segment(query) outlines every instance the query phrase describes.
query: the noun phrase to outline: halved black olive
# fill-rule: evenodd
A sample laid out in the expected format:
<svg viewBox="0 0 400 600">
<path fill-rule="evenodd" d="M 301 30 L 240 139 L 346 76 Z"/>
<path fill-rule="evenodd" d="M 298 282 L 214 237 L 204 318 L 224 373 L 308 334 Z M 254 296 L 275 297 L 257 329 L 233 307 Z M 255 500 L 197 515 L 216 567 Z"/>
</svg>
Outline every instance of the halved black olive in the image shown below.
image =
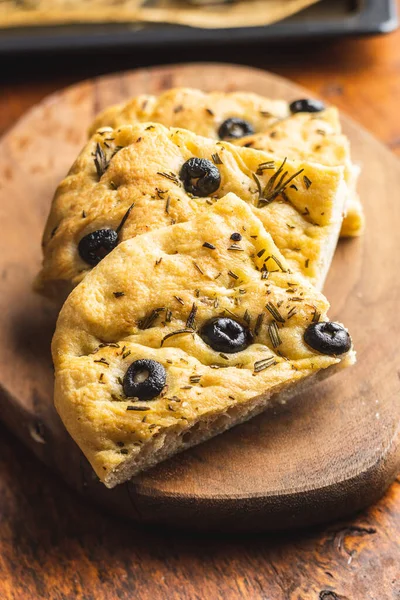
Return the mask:
<svg viewBox="0 0 400 600">
<path fill-rule="evenodd" d="M 205 197 L 210 195 L 216 191 L 219 187 L 221 182 L 221 177 L 218 169 L 210 160 L 197 158 L 193 157 L 186 161 L 183 165 L 180 172 L 180 178 L 183 182 L 186 191 L 198 197 Z"/>
<path fill-rule="evenodd" d="M 314 113 L 323 111 L 327 107 L 325 107 L 324 103 L 318 100 L 310 99 L 300 99 L 292 102 L 289 106 L 291 113 L 296 113 L 303 112 Z"/>
<path fill-rule="evenodd" d="M 319 322 L 317 323 L 313 323 L 308 326 L 304 334 L 304 341 L 313 349 L 323 354 L 332 355 L 340 355 L 349 351 L 352 345 L 352 341 L 350 335 L 342 325 L 334 322 Z"/>
<path fill-rule="evenodd" d="M 218 352 L 231 353 L 239 352 L 244 350 L 253 342 L 253 337 L 249 329 L 240 323 L 228 317 L 214 317 L 205 323 L 198 333 L 205 343 Z"/>
<path fill-rule="evenodd" d="M 166 383 L 166 372 L 164 366 L 158 362 L 150 359 L 140 359 L 133 362 L 128 369 L 123 380 L 123 388 L 124 394 L 128 397 L 136 397 L 140 400 L 152 400 L 160 394 Z"/>
<path fill-rule="evenodd" d="M 234 241 L 241 241 L 242 239 L 242 235 L 240 233 L 236 232 L 235 232 L 231 234 L 230 239 Z"/>
<path fill-rule="evenodd" d="M 112 229 L 100 229 L 86 235 L 81 239 L 78 245 L 78 251 L 82 259 L 91 266 L 95 266 L 108 254 L 117 246 L 118 240 L 118 233 Z"/>
<path fill-rule="evenodd" d="M 227 119 L 223 122 L 219 128 L 218 133 L 220 139 L 232 138 L 236 139 L 250 135 L 254 133 L 254 129 L 252 125 L 247 121 L 240 118 L 233 117 Z"/>
</svg>

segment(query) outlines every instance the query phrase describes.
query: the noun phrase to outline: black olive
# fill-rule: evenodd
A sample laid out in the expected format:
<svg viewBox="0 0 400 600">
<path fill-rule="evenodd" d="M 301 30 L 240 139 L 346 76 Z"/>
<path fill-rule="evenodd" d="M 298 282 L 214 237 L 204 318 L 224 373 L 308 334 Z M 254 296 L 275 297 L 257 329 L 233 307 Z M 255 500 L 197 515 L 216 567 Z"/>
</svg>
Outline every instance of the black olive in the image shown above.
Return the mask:
<svg viewBox="0 0 400 600">
<path fill-rule="evenodd" d="M 233 117 L 227 119 L 223 122 L 219 128 L 218 133 L 220 139 L 233 138 L 237 139 L 254 133 L 254 128 L 249 122 L 244 120 L 240 118 Z"/>
<path fill-rule="evenodd" d="M 230 237 L 231 240 L 236 241 L 241 241 L 242 239 L 242 235 L 240 233 L 234 232 Z"/>
<path fill-rule="evenodd" d="M 214 317 L 205 323 L 200 330 L 199 334 L 205 343 L 218 352 L 231 353 L 239 352 L 244 350 L 252 343 L 253 337 L 249 329 L 233 319 L 225 317 Z"/>
<path fill-rule="evenodd" d="M 128 369 L 123 380 L 123 391 L 127 397 L 136 397 L 140 400 L 152 400 L 160 394 L 166 383 L 166 372 L 164 366 L 158 362 L 150 359 L 140 359 L 133 362 Z"/>
<path fill-rule="evenodd" d="M 216 191 L 219 187 L 221 182 L 221 177 L 218 169 L 210 160 L 197 158 L 193 157 L 186 161 L 183 165 L 180 172 L 180 178 L 183 182 L 186 191 L 198 197 L 205 197 L 210 195 Z"/>
<path fill-rule="evenodd" d="M 312 348 L 321 353 L 329 355 L 338 355 L 346 353 L 350 350 L 352 343 L 351 338 L 349 334 L 342 325 L 334 322 L 320 322 L 316 323 L 313 323 L 308 326 L 304 334 L 304 341 Z"/>
<path fill-rule="evenodd" d="M 324 103 L 318 100 L 310 99 L 300 99 L 292 102 L 289 107 L 292 114 L 293 113 L 305 112 L 312 113 L 320 112 L 326 109 Z"/>
<path fill-rule="evenodd" d="M 112 229 L 100 229 L 86 235 L 81 239 L 78 245 L 78 252 L 83 260 L 90 265 L 95 266 L 108 254 L 117 246 L 118 240 L 118 235 L 116 231 Z"/>
</svg>

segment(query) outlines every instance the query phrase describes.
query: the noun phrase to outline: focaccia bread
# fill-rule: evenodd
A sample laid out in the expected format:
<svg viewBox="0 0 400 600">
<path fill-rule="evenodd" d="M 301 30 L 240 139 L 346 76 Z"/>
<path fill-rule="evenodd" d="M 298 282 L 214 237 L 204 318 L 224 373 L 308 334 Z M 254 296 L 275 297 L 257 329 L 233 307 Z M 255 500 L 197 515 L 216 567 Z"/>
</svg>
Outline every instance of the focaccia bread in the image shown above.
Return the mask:
<svg viewBox="0 0 400 600">
<path fill-rule="evenodd" d="M 290 270 L 301 274 L 318 287 L 322 286 L 334 252 L 341 225 L 347 190 L 343 175 L 343 167 L 326 167 L 314 164 L 278 160 L 272 155 L 248 148 L 239 148 L 227 142 L 219 142 L 198 136 L 186 130 L 168 129 L 161 125 L 139 123 L 114 130 L 107 128 L 98 131 L 84 149 L 56 193 L 46 227 L 43 240 L 44 257 L 42 270 L 36 282 L 36 288 L 46 295 L 58 294 L 64 286 L 68 291 L 84 277 L 87 272 L 121 241 L 163 226 L 186 221 L 203 211 L 208 213 L 215 199 L 232 192 L 249 204 L 262 221 L 288 262 Z"/>
<path fill-rule="evenodd" d="M 352 163 L 349 141 L 342 131 L 337 108 L 331 107 L 326 109 L 321 102 L 306 100 L 288 102 L 268 99 L 256 94 L 241 92 L 226 93 L 218 92 L 205 93 L 197 89 L 178 88 L 164 92 L 160 96 L 140 95 L 123 104 L 109 107 L 97 116 L 90 128 L 90 134 L 94 134 L 97 129 L 104 126 L 119 127 L 130 123 L 151 121 L 158 122 L 170 127 L 186 128 L 198 134 L 217 139 L 225 139 L 237 145 L 253 147 L 292 160 L 303 160 L 320 163 L 329 166 L 344 166 L 349 195 L 346 212 L 341 232 L 341 236 L 357 236 L 362 232 L 364 224 L 363 210 L 356 189 L 359 168 Z"/>
<path fill-rule="evenodd" d="M 90 462 L 100 479 L 110 488 L 182 450 L 211 437 L 261 412 L 273 398 L 284 401 L 310 383 L 354 362 L 355 356 L 348 332 L 339 324 L 327 322 L 328 301 L 301 277 L 290 273 L 286 261 L 250 207 L 230 193 L 188 222 L 160 229 L 123 242 L 99 263 L 71 293 L 60 313 L 52 346 L 55 369 L 55 404 L 63 422 Z"/>
<path fill-rule="evenodd" d="M 220 0 L 209 6 L 193 6 L 190 1 L 166 0 L 157 0 L 151 3 L 146 3 L 141 0 L 2 0 L 0 4 L 0 27 L 39 26 L 72 23 L 125 23 L 142 22 L 171 23 L 204 28 L 220 28 L 222 23 L 225 28 L 266 25 L 289 16 L 313 4 L 318 0 L 261 0 L 242 0 L 235 2 Z"/>
</svg>

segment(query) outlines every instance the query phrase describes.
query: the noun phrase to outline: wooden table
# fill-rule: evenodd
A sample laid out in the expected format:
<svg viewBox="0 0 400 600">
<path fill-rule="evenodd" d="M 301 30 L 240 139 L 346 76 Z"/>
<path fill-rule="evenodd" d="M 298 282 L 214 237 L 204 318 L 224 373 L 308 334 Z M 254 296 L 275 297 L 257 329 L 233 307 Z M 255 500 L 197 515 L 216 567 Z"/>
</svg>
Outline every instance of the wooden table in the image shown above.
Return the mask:
<svg viewBox="0 0 400 600">
<path fill-rule="evenodd" d="M 88 505 L 34 459 L 0 426 L 0 600 L 82 600 L 175 599 L 356 600 L 398 600 L 400 596 L 400 477 L 379 504 L 350 521 L 308 531 L 275 536 L 257 535 L 246 536 L 202 535 L 143 529 L 102 514 Z M 244 47 L 239 50 L 211 48 L 185 51 L 185 60 L 234 61 L 265 68 L 293 79 L 336 104 L 368 128 L 400 155 L 400 123 L 398 106 L 400 101 L 400 31 L 387 36 L 368 39 L 313 43 L 290 48 Z M 122 51 L 81 55 L 8 58 L 2 77 L 4 85 L 0 99 L 0 131 L 4 131 L 30 106 L 52 91 L 79 80 L 98 74 L 164 62 L 180 62 L 181 50 L 170 50 L 159 56 L 153 51 L 139 57 Z"/>
</svg>

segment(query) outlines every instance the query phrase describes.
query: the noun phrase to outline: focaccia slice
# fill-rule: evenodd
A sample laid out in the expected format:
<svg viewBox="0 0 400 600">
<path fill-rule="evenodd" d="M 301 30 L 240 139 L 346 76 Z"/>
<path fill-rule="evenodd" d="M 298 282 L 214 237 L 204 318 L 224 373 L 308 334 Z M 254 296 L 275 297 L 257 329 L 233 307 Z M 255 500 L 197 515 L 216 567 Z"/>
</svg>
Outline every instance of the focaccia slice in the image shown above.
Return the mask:
<svg viewBox="0 0 400 600">
<path fill-rule="evenodd" d="M 81 280 L 92 267 L 121 241 L 163 226 L 186 221 L 203 211 L 208 212 L 216 199 L 232 191 L 249 204 L 262 221 L 288 262 L 290 269 L 301 274 L 320 288 L 326 275 L 337 243 L 347 191 L 342 167 L 326 167 L 305 162 L 296 163 L 248 148 L 239 148 L 227 142 L 219 142 L 198 136 L 186 130 L 168 129 L 161 124 L 137 124 L 114 130 L 106 128 L 97 132 L 84 149 L 56 193 L 43 237 L 43 267 L 37 281 L 37 289 L 50 296 L 65 286 L 69 289 Z"/>
<path fill-rule="evenodd" d="M 264 151 L 293 160 L 317 162 L 329 166 L 343 165 L 349 190 L 349 196 L 341 232 L 341 236 L 355 236 L 361 234 L 364 226 L 364 215 L 356 187 L 360 168 L 352 163 L 348 138 L 342 132 L 338 111 L 333 107 L 325 109 L 322 103 L 312 104 L 311 108 L 320 110 L 313 112 L 296 112 L 301 105 L 279 100 L 272 100 L 252 93 L 238 92 L 227 93 L 217 92 L 205 93 L 197 89 L 177 88 L 166 91 L 159 96 L 141 95 L 131 99 L 125 103 L 109 107 L 97 116 L 90 128 L 90 134 L 94 134 L 97 129 L 104 126 L 118 127 L 139 121 L 151 121 L 158 122 L 170 127 L 186 128 L 198 134 L 217 139 L 227 139 L 237 145 L 254 147 Z"/>
<path fill-rule="evenodd" d="M 113 487 L 181 450 L 207 439 L 259 413 L 274 399 L 283 401 L 312 382 L 354 362 L 355 357 L 349 334 L 341 325 L 327 322 L 328 301 L 299 275 L 289 273 L 286 261 L 250 207 L 230 193 L 188 222 L 160 229 L 123 242 L 112 252 L 72 291 L 60 313 L 52 346 L 55 369 L 55 405 L 66 427 L 106 486 Z"/>
</svg>

